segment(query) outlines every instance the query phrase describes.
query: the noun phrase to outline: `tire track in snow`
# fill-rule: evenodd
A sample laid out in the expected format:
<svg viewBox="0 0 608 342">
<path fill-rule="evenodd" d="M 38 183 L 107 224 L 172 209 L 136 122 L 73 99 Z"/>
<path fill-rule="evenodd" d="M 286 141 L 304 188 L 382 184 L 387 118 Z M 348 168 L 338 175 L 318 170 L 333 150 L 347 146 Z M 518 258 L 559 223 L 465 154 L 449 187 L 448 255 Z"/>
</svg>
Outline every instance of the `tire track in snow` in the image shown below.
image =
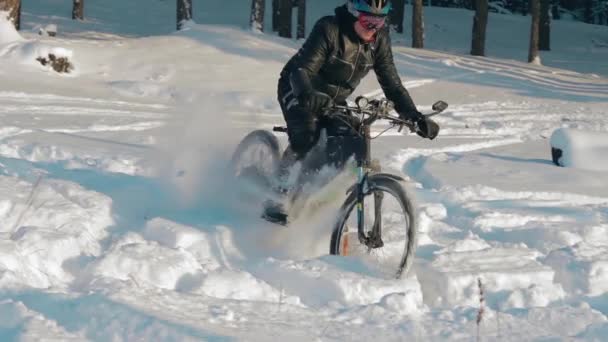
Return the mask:
<svg viewBox="0 0 608 342">
<path fill-rule="evenodd" d="M 28 104 L 23 105 L 19 104 L 7 105 L 3 105 L 0 109 L 0 114 L 9 115 L 21 115 L 26 114 L 30 115 L 51 116 L 80 116 L 119 117 L 131 117 L 151 119 L 161 119 L 166 117 L 166 114 L 155 112 L 146 112 L 108 108 L 97 108 L 59 105 L 55 104 L 51 105 L 47 104 L 34 105 Z"/>
<path fill-rule="evenodd" d="M 90 106 L 93 104 L 98 104 L 106 106 L 109 105 L 124 107 L 129 107 L 153 109 L 163 110 L 169 108 L 165 105 L 161 104 L 155 104 L 130 102 L 113 100 L 105 100 L 80 97 L 71 97 L 52 94 L 39 94 L 19 92 L 14 92 L 0 91 L 0 99 L 3 103 L 8 102 L 27 103 L 38 102 L 47 103 L 51 102 L 70 103 L 78 103 L 86 106 Z"/>
<path fill-rule="evenodd" d="M 608 98 L 608 85 L 605 81 L 592 78 L 574 77 L 571 75 L 558 74 L 545 71 L 541 69 L 534 69 L 530 66 L 518 65 L 498 64 L 484 60 L 461 56 L 456 58 L 450 55 L 445 55 L 421 52 L 419 56 L 403 52 L 397 52 L 398 55 L 418 61 L 414 65 L 419 66 L 420 61 L 427 61 L 431 58 L 433 62 L 445 64 L 446 66 L 458 68 L 467 71 L 464 73 L 446 76 L 439 79 L 444 80 L 448 80 L 464 78 L 472 75 L 487 74 L 493 74 L 501 77 L 514 79 L 520 81 L 528 82 L 544 89 L 548 88 L 556 91 L 560 91 L 570 95 L 587 96 L 585 97 L 593 96 L 601 98 Z M 582 79 L 580 81 L 576 80 L 578 78 Z"/>
</svg>

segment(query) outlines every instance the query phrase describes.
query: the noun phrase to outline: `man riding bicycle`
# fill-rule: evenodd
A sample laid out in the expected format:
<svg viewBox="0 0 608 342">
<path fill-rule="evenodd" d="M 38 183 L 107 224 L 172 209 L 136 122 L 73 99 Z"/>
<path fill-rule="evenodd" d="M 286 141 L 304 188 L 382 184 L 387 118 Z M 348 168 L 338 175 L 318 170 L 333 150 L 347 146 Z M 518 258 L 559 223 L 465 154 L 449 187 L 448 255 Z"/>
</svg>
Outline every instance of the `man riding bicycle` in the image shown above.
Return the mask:
<svg viewBox="0 0 608 342">
<path fill-rule="evenodd" d="M 386 97 L 395 104 L 395 109 L 400 116 L 417 124 L 417 133 L 424 138 L 434 139 L 439 131 L 439 126 L 432 120 L 423 116 L 417 109 L 408 92 L 402 84 L 393 61 L 389 31 L 385 24 L 390 7 L 390 0 L 349 0 L 346 4 L 335 9 L 335 15 L 321 18 L 315 25 L 311 33 L 299 51 L 288 62 L 282 70 L 278 84 L 278 99 L 286 122 L 290 146 L 296 160 L 302 159 L 315 145 L 319 136 L 318 119 L 325 109 L 336 104 L 345 104 L 347 99 L 371 69 L 375 72 Z M 281 205 L 267 205 L 264 216 L 271 219 L 285 216 Z"/>
</svg>

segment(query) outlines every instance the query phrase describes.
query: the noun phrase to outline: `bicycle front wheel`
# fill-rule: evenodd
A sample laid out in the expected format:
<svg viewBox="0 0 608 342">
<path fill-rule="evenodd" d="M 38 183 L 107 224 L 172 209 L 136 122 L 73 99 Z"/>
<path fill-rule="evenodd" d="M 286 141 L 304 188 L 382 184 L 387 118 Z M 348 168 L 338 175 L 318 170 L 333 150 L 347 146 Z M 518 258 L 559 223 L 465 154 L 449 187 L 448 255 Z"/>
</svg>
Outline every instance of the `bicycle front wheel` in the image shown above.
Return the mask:
<svg viewBox="0 0 608 342">
<path fill-rule="evenodd" d="M 363 208 L 363 223 L 365 240 L 359 239 L 358 226 L 357 194 L 354 190 L 347 198 L 342 207 L 331 237 L 330 254 L 360 258 L 370 269 L 386 278 L 400 278 L 407 273 L 413 262 L 417 241 L 417 224 L 413 206 L 401 179 L 387 174 L 378 174 L 369 176 L 369 191 L 365 194 Z"/>
</svg>

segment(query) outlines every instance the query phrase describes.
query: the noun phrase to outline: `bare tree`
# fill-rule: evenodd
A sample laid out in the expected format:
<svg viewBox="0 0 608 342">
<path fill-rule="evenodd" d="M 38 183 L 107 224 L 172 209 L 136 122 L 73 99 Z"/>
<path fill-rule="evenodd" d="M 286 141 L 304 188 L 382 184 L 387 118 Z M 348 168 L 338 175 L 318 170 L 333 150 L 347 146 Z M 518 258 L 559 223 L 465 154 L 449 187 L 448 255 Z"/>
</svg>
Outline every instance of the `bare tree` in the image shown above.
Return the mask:
<svg viewBox="0 0 608 342">
<path fill-rule="evenodd" d="M 250 24 L 252 29 L 256 31 L 263 32 L 264 20 L 265 4 L 265 0 L 252 0 L 251 13 Z"/>
<path fill-rule="evenodd" d="M 190 20 L 192 20 L 192 0 L 177 0 L 177 30 L 181 30 L 183 27 L 184 23 Z"/>
<path fill-rule="evenodd" d="M 480 56 L 485 56 L 485 44 L 486 32 L 488 17 L 488 0 L 476 0 L 475 10 L 475 14 L 473 22 L 472 40 L 471 55 Z"/>
<path fill-rule="evenodd" d="M 72 19 L 77 20 L 84 20 L 84 0 L 74 0 L 73 2 Z"/>
<path fill-rule="evenodd" d="M 550 51 L 550 35 L 551 27 L 550 4 L 551 0 L 541 0 L 540 7 L 540 16 L 539 39 L 539 50 Z"/>
<path fill-rule="evenodd" d="M 530 63 L 540 64 L 539 49 L 539 44 L 540 8 L 540 0 L 531 0 L 531 6 L 530 6 L 532 18 L 531 22 L 531 26 L 530 43 L 528 61 Z"/>
<path fill-rule="evenodd" d="M 21 10 L 21 0 L 0 0 L 0 11 L 5 11 L 9 13 L 8 20 L 12 22 L 17 30 L 21 29 L 20 28 Z"/>
<path fill-rule="evenodd" d="M 301 39 L 305 37 L 305 31 L 306 27 L 305 23 L 306 17 L 306 0 L 297 0 L 298 17 L 297 18 L 297 39 Z"/>
<path fill-rule="evenodd" d="M 390 25 L 394 28 L 397 33 L 403 33 L 404 29 L 404 24 L 403 26 L 405 11 L 405 0 L 393 0 L 391 9 L 389 15 Z"/>
<path fill-rule="evenodd" d="M 412 48 L 423 48 L 424 44 L 424 35 L 423 12 L 423 7 L 422 0 L 413 0 L 412 35 Z"/>
</svg>

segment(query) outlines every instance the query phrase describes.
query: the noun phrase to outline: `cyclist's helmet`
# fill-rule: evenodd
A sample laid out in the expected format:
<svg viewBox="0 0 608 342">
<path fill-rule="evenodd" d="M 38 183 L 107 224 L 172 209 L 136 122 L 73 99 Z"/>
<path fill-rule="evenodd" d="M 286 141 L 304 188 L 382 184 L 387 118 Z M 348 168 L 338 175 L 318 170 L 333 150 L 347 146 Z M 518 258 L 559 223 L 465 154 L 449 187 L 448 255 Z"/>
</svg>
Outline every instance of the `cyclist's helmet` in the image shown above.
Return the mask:
<svg viewBox="0 0 608 342">
<path fill-rule="evenodd" d="M 390 0 L 349 0 L 350 5 L 352 6 L 351 8 L 358 12 L 363 13 L 379 16 L 387 16 L 391 7 Z"/>
</svg>

